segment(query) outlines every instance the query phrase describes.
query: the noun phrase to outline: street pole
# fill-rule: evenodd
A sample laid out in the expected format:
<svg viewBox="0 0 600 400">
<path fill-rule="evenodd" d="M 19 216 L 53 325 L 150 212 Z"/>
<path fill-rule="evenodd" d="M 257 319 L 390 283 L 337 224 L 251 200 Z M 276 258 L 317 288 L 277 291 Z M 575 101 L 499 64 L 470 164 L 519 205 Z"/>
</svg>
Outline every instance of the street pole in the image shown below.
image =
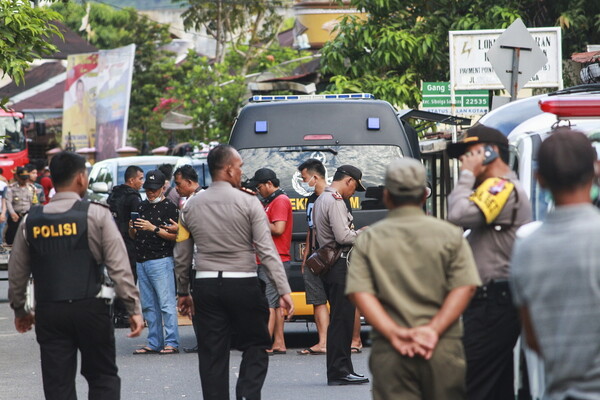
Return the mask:
<svg viewBox="0 0 600 400">
<path fill-rule="evenodd" d="M 519 63 L 521 51 L 532 51 L 532 48 L 520 47 L 509 46 L 501 45 L 500 48 L 511 49 L 513 50 L 512 66 L 512 70 L 507 70 L 506 72 L 511 74 L 511 87 L 510 85 L 511 102 L 517 100 L 518 86 L 518 77 L 521 72 L 519 70 Z"/>
</svg>

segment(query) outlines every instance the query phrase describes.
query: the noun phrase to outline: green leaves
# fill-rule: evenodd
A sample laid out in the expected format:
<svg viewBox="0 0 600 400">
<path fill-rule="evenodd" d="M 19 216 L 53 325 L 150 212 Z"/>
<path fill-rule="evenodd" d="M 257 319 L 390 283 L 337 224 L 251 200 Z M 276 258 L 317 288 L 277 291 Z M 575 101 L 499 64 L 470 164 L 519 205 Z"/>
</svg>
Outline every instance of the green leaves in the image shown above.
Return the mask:
<svg viewBox="0 0 600 400">
<path fill-rule="evenodd" d="M 485 0 L 352 0 L 351 5 L 368 13 L 368 18 L 363 20 L 353 17 L 343 18 L 337 28 L 338 38 L 325 44 L 322 50 L 321 72 L 330 78 L 329 91 L 367 91 L 394 104 L 416 107 L 420 99 L 418 89 L 422 81 L 447 81 L 449 76 L 448 30 L 498 29 L 508 27 L 516 18 L 523 18 L 528 27 L 562 26 L 563 30 L 563 54 L 569 55 L 577 51 L 585 51 L 585 44 L 600 43 L 600 1 L 572 0 L 507 0 L 502 2 Z"/>
<path fill-rule="evenodd" d="M 53 53 L 57 51 L 56 47 L 47 40 L 53 35 L 63 36 L 57 27 L 50 22 L 60 20 L 60 15 L 45 8 L 33 8 L 29 1 L 13 0 L 3 0 L 0 9 L 0 70 L 14 80 L 16 84 L 20 84 L 29 65 L 33 60 Z"/>
</svg>

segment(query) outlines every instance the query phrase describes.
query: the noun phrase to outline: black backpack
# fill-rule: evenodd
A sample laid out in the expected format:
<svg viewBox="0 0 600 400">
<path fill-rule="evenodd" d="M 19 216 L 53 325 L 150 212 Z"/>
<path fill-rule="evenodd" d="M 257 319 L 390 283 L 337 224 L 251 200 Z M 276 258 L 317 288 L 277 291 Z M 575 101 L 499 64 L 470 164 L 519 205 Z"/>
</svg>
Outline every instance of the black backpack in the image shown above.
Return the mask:
<svg viewBox="0 0 600 400">
<path fill-rule="evenodd" d="M 126 207 L 129 196 L 139 196 L 138 192 L 133 192 L 128 190 L 124 190 L 119 187 L 115 187 L 107 199 L 107 203 L 115 221 L 119 228 L 120 232 L 127 233 L 130 216 Z"/>
</svg>

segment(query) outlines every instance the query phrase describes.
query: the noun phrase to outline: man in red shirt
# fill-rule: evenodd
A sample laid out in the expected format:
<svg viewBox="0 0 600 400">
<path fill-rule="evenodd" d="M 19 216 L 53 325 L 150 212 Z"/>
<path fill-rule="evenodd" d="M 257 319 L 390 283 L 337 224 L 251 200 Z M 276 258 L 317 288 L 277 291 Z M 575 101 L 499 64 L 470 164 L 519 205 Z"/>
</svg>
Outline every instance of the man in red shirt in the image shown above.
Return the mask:
<svg viewBox="0 0 600 400">
<path fill-rule="evenodd" d="M 260 194 L 268 219 L 272 236 L 287 274 L 289 271 L 291 258 L 290 254 L 293 220 L 291 203 L 289 198 L 279 186 L 280 182 L 273 170 L 267 168 L 263 168 L 256 171 L 254 176 L 249 182 L 248 186 L 254 188 Z M 259 263 L 258 276 L 266 283 L 266 294 L 269 304 L 270 312 L 269 325 L 269 332 L 274 338 L 272 349 L 267 351 L 269 355 L 286 353 L 286 348 L 283 331 L 284 318 L 283 313 L 279 305 L 279 296 L 274 284 Z"/>
</svg>

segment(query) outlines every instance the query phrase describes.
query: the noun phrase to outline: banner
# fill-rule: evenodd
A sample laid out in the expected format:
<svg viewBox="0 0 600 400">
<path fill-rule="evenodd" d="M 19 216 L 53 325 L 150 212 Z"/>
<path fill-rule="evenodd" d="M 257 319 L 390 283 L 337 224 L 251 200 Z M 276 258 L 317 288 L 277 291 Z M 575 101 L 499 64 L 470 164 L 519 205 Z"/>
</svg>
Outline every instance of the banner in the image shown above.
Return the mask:
<svg viewBox="0 0 600 400">
<path fill-rule="evenodd" d="M 116 150 L 125 145 L 127 136 L 128 110 L 129 106 L 134 57 L 135 53 L 135 44 L 111 50 L 103 50 L 99 51 L 97 86 L 98 90 L 96 101 L 96 160 L 101 160 L 118 156 Z"/>
<path fill-rule="evenodd" d="M 88 53 L 84 54 L 69 55 L 67 59 L 67 76 L 63 103 L 62 148 L 71 150 L 94 146 L 96 133 L 96 84 L 98 57 L 98 53 Z"/>
</svg>

